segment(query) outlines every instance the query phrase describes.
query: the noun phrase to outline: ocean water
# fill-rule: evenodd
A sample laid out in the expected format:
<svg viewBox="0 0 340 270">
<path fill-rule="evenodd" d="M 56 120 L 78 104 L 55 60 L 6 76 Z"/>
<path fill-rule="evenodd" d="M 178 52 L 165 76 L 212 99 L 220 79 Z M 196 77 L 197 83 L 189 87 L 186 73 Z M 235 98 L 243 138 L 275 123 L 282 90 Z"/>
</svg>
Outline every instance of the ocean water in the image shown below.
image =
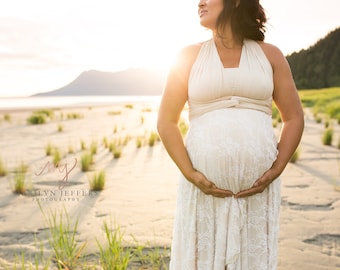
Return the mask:
<svg viewBox="0 0 340 270">
<path fill-rule="evenodd" d="M 160 96 L 59 96 L 55 97 L 28 97 L 6 98 L 0 98 L 0 110 L 18 110 L 22 109 L 45 108 L 60 108 L 82 106 L 95 106 L 115 104 L 131 102 L 160 102 Z"/>
</svg>

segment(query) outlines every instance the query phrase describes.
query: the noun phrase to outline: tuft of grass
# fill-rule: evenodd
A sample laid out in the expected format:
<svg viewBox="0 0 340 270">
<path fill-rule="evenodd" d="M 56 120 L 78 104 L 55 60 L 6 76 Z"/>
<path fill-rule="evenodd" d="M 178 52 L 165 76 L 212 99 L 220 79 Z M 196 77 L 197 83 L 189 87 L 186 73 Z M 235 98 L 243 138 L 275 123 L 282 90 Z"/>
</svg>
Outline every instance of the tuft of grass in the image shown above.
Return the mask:
<svg viewBox="0 0 340 270">
<path fill-rule="evenodd" d="M 34 125 L 43 124 L 44 124 L 47 122 L 47 118 L 51 119 L 51 121 L 54 117 L 54 113 L 53 110 L 47 109 L 42 109 L 40 110 L 34 111 L 31 115 L 31 116 L 27 118 L 27 123 Z"/>
<path fill-rule="evenodd" d="M 9 114 L 4 114 L 4 120 L 7 122 L 11 122 L 11 115 Z"/>
<path fill-rule="evenodd" d="M 15 172 L 14 174 L 13 181 L 12 192 L 15 194 L 22 194 L 22 195 L 26 194 L 26 192 L 28 188 L 26 181 L 26 174 L 21 172 Z"/>
<path fill-rule="evenodd" d="M 104 230 L 106 243 L 101 245 L 101 242 L 96 239 L 99 250 L 99 259 L 100 265 L 103 270 L 126 270 L 128 266 L 131 256 L 129 250 L 124 249 L 123 244 L 123 234 L 118 226 L 113 229 L 110 228 L 106 222 L 104 222 Z"/>
<path fill-rule="evenodd" d="M 96 154 L 98 149 L 98 145 L 96 141 L 92 141 L 91 145 L 90 146 L 90 151 L 92 155 Z"/>
<path fill-rule="evenodd" d="M 86 172 L 90 170 L 92 165 L 93 165 L 94 161 L 93 159 L 93 155 L 89 152 L 84 153 L 81 157 L 81 168 L 83 172 Z"/>
<path fill-rule="evenodd" d="M 117 142 L 114 140 L 110 142 L 108 146 L 109 151 L 112 152 L 117 148 Z"/>
<path fill-rule="evenodd" d="M 106 181 L 106 176 L 105 171 L 101 171 L 99 172 L 94 174 L 92 180 L 89 181 L 90 189 L 90 190 L 95 191 L 100 191 L 104 189 Z"/>
<path fill-rule="evenodd" d="M 81 140 L 80 145 L 81 143 L 81 150 L 83 151 L 87 149 L 87 148 L 86 144 L 84 140 Z"/>
<path fill-rule="evenodd" d="M 109 143 L 107 137 L 103 137 L 102 141 L 104 148 L 108 148 L 109 147 Z"/>
<path fill-rule="evenodd" d="M 118 148 L 114 148 L 112 151 L 114 159 L 116 159 L 120 158 L 122 154 L 122 150 L 121 147 L 116 147 Z"/>
<path fill-rule="evenodd" d="M 315 118 L 316 123 L 322 123 L 322 117 L 321 117 L 318 115 L 316 115 Z"/>
<path fill-rule="evenodd" d="M 0 157 L 0 177 L 6 176 L 8 173 L 8 171 L 5 166 L 4 163 Z"/>
<path fill-rule="evenodd" d="M 130 140 L 131 138 L 131 136 L 127 135 L 126 135 L 123 140 L 122 139 L 121 145 L 126 146 Z"/>
<path fill-rule="evenodd" d="M 121 139 L 117 140 L 113 140 L 109 145 L 109 151 L 112 152 L 114 158 L 117 159 L 121 157 L 122 153 L 123 145 L 124 147 L 127 143 L 129 137 L 125 137 L 125 138 L 122 142 Z"/>
<path fill-rule="evenodd" d="M 324 132 L 322 137 L 322 141 L 323 145 L 328 145 L 328 146 L 332 145 L 334 131 L 333 128 L 327 128 Z"/>
<path fill-rule="evenodd" d="M 141 148 L 143 146 L 143 142 L 142 138 L 138 137 L 136 140 L 136 144 L 137 148 Z"/>
<path fill-rule="evenodd" d="M 71 144 L 69 144 L 68 147 L 68 153 L 71 154 L 75 153 L 75 150 L 73 145 Z"/>
<path fill-rule="evenodd" d="M 73 112 L 71 113 L 67 113 L 67 116 L 66 116 L 68 120 L 75 119 L 80 119 L 84 117 L 82 114 Z"/>
<path fill-rule="evenodd" d="M 135 107 L 131 104 L 127 104 L 126 103 L 125 108 L 132 109 Z"/>
<path fill-rule="evenodd" d="M 150 247 L 141 245 L 137 245 L 137 246 L 131 249 L 132 257 L 131 261 L 136 265 L 139 264 L 141 267 L 137 269 L 168 269 L 169 248 L 154 247 Z"/>
<path fill-rule="evenodd" d="M 42 114 L 33 113 L 27 120 L 28 123 L 33 125 L 44 124 L 46 123 L 46 116 Z"/>
<path fill-rule="evenodd" d="M 155 143 L 160 140 L 159 136 L 157 132 L 151 132 L 151 133 L 148 140 L 148 144 L 150 147 L 154 146 Z"/>
<path fill-rule="evenodd" d="M 37 240 L 35 237 L 34 249 L 34 253 L 33 257 L 30 251 L 30 254 L 26 254 L 23 250 L 18 255 L 17 251 L 14 256 L 14 264 L 12 267 L 8 266 L 3 265 L 5 264 L 0 265 L 5 268 L 0 268 L 3 269 L 9 270 L 12 269 L 21 269 L 26 270 L 24 269 L 34 270 L 32 269 L 39 270 L 48 270 L 52 268 L 50 268 L 51 260 L 51 256 L 45 256 L 44 251 L 44 245 L 40 242 L 38 245 Z"/>
<path fill-rule="evenodd" d="M 61 159 L 61 155 L 60 151 L 56 146 L 53 151 L 53 164 L 56 166 L 60 163 Z"/>
<path fill-rule="evenodd" d="M 48 156 L 52 155 L 53 151 L 53 145 L 50 143 L 48 143 L 45 148 L 45 152 L 46 156 Z"/>
<path fill-rule="evenodd" d="M 72 269 L 79 265 L 80 259 L 83 252 L 86 246 L 87 242 L 81 243 L 77 240 L 78 219 L 72 222 L 65 208 L 58 215 L 57 211 L 50 211 L 48 217 L 44 212 L 40 204 L 38 204 L 44 216 L 45 222 L 47 223 L 49 230 L 49 238 L 48 236 L 49 243 L 53 251 L 54 255 L 53 261 L 58 265 L 59 269 Z"/>
<path fill-rule="evenodd" d="M 120 115 L 123 113 L 120 111 L 110 111 L 109 110 L 108 115 Z"/>
<path fill-rule="evenodd" d="M 50 109 L 41 109 L 34 112 L 34 113 L 42 115 L 44 115 L 49 118 L 52 119 L 54 118 L 54 111 Z"/>
<path fill-rule="evenodd" d="M 57 129 L 58 132 L 62 132 L 64 129 L 64 128 L 62 124 L 58 124 Z"/>
</svg>

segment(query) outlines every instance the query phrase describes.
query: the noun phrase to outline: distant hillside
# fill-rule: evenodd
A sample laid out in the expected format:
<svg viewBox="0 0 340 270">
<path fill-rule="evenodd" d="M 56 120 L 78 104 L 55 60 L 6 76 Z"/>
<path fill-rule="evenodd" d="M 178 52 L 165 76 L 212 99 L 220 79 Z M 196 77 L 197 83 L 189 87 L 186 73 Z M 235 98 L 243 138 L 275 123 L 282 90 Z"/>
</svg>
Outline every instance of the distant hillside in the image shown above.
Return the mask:
<svg viewBox="0 0 340 270">
<path fill-rule="evenodd" d="M 294 78 L 298 89 L 311 89 L 324 88 L 336 86 L 340 86 L 340 28 L 338 28 L 331 32 L 324 38 L 318 41 L 317 43 L 306 50 L 301 50 L 286 57 L 291 67 Z"/>
<path fill-rule="evenodd" d="M 166 78 L 165 74 L 155 70 L 142 68 L 138 69 L 130 69 L 118 72 L 105 72 L 92 70 L 81 73 L 76 79 L 67 85 L 59 89 L 50 92 L 40 93 L 34 96 L 65 96 L 100 95 L 159 95 L 162 93 L 165 83 Z"/>
</svg>

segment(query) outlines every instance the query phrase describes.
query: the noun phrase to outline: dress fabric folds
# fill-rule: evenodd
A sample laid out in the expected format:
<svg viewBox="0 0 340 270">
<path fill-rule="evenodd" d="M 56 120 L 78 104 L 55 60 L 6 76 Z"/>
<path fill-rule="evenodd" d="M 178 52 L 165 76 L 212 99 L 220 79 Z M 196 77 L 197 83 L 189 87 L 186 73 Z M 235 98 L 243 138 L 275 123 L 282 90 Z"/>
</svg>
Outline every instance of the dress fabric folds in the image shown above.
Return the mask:
<svg viewBox="0 0 340 270">
<path fill-rule="evenodd" d="M 256 41 L 244 40 L 239 66 L 235 68 L 224 68 L 213 39 L 203 43 L 197 58 L 192 68 L 189 79 L 188 96 L 190 128 L 186 138 L 186 147 L 193 165 L 218 187 L 236 192 L 249 188 L 272 165 L 277 155 L 277 144 L 272 125 L 271 113 L 273 86 L 273 73 L 272 68 L 261 47 Z M 179 185 L 171 253 L 170 270 L 276 270 L 277 258 L 278 224 L 280 204 L 280 179 L 276 179 L 264 192 L 250 197 L 237 199 L 233 197 L 218 198 L 205 194 L 181 175 Z"/>
</svg>

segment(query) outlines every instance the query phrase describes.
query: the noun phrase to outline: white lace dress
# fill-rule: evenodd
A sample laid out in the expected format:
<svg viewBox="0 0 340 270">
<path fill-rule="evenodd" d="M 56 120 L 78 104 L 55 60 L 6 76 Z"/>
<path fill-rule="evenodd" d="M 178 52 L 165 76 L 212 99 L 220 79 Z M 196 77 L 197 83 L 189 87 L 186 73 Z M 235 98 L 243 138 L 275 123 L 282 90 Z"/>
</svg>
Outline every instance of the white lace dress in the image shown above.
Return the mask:
<svg viewBox="0 0 340 270">
<path fill-rule="evenodd" d="M 248 188 L 271 166 L 277 155 L 276 139 L 272 130 L 271 109 L 273 86 L 273 74 L 271 65 L 257 42 L 245 39 L 242 50 L 239 68 L 224 68 L 218 54 L 214 41 L 210 40 L 203 44 L 190 73 L 188 94 L 190 129 L 186 139 L 186 147 L 194 167 L 203 173 L 219 187 L 237 192 Z M 280 182 L 277 178 L 264 192 L 247 198 L 237 199 L 232 197 L 220 199 L 203 193 L 183 177 L 180 178 L 170 264 L 170 270 L 269 270 L 276 269 L 279 212 L 280 204 Z"/>
</svg>

